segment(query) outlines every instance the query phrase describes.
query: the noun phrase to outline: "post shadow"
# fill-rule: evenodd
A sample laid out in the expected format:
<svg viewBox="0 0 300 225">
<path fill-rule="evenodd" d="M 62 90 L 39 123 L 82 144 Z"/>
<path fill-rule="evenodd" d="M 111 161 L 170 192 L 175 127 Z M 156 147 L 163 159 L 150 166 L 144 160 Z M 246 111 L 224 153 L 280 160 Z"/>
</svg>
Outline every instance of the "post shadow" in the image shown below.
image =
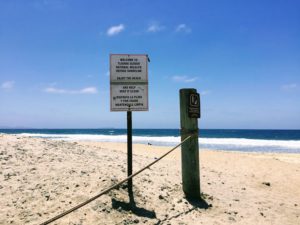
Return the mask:
<svg viewBox="0 0 300 225">
<path fill-rule="evenodd" d="M 205 200 L 205 199 L 200 196 L 201 197 L 195 198 L 186 197 L 186 199 L 193 207 L 190 209 L 186 211 L 182 212 L 179 213 L 170 217 L 168 217 L 162 220 L 160 220 L 154 225 L 159 225 L 164 223 L 166 221 L 170 221 L 175 218 L 177 218 L 182 215 L 185 215 L 197 209 L 202 209 L 206 210 L 212 207 L 212 204 L 208 204 Z"/>
<path fill-rule="evenodd" d="M 132 213 L 140 217 L 146 217 L 150 219 L 152 219 L 156 218 L 156 214 L 155 211 L 151 211 L 137 206 L 135 201 L 133 192 L 131 188 L 129 188 L 128 191 L 129 202 L 120 201 L 112 198 L 112 208 L 116 209 L 120 208 L 123 210 L 128 211 L 132 211 Z"/>
<path fill-rule="evenodd" d="M 206 209 L 205 210 L 213 206 L 211 205 L 213 204 L 208 204 L 202 196 L 201 196 L 197 198 L 194 198 L 186 197 L 186 200 L 192 205 L 196 208 L 202 209 Z"/>
</svg>

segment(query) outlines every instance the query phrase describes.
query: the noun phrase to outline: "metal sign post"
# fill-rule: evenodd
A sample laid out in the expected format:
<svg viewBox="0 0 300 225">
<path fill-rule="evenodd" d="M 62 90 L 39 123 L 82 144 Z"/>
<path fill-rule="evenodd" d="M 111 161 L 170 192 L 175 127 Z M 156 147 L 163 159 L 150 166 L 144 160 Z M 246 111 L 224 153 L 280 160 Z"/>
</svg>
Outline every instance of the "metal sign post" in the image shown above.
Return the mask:
<svg viewBox="0 0 300 225">
<path fill-rule="evenodd" d="M 111 111 L 127 111 L 127 155 L 128 153 L 127 162 L 128 169 L 127 171 L 129 177 L 132 173 L 132 111 L 148 111 L 148 55 L 144 54 L 110 54 L 110 107 Z M 128 179 L 128 192 L 132 194 L 132 179 Z"/>
<path fill-rule="evenodd" d="M 132 113 L 131 111 L 127 111 L 127 155 L 128 153 L 127 162 L 127 172 L 128 178 L 131 174 L 132 176 Z M 128 192 L 131 193 L 132 193 L 132 178 L 128 180 Z"/>
</svg>

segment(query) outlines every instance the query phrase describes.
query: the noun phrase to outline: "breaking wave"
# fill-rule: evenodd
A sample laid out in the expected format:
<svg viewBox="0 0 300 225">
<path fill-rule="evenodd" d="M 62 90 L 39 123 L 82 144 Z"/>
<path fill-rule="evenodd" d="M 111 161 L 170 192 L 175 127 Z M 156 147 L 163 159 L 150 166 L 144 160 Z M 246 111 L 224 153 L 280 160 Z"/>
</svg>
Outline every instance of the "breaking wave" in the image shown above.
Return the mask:
<svg viewBox="0 0 300 225">
<path fill-rule="evenodd" d="M 269 140 L 257 139 L 235 138 L 199 138 L 199 145 L 200 149 L 232 150 L 236 151 L 259 152 L 281 152 L 296 153 L 300 153 L 300 140 Z M 52 134 L 30 133 L 22 133 L 21 136 L 25 136 L 45 138 L 58 140 L 73 141 L 80 141 L 103 142 L 127 142 L 127 135 L 106 135 L 74 134 Z M 164 136 L 160 137 L 156 136 L 133 136 L 133 143 L 150 144 L 160 146 L 174 146 L 180 142 L 180 137 L 168 136 Z"/>
</svg>

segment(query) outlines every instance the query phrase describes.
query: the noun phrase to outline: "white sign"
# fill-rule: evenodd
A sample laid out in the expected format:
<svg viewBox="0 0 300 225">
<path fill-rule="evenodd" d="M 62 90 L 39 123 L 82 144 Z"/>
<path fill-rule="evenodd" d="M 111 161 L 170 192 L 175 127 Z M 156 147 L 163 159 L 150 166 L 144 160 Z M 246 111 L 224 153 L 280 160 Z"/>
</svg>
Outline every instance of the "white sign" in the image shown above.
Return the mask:
<svg viewBox="0 0 300 225">
<path fill-rule="evenodd" d="M 111 111 L 148 111 L 148 55 L 121 54 L 110 54 L 110 79 L 111 107 L 110 105 Z"/>
</svg>

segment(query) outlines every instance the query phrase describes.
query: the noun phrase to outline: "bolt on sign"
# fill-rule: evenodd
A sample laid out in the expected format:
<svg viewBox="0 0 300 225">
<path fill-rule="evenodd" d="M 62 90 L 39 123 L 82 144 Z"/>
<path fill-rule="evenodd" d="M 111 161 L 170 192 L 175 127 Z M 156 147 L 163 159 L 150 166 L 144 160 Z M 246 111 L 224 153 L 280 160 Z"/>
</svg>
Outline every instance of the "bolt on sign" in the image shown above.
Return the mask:
<svg viewBox="0 0 300 225">
<path fill-rule="evenodd" d="M 110 107 L 111 111 L 148 111 L 148 56 L 145 54 L 110 54 Z"/>
</svg>

